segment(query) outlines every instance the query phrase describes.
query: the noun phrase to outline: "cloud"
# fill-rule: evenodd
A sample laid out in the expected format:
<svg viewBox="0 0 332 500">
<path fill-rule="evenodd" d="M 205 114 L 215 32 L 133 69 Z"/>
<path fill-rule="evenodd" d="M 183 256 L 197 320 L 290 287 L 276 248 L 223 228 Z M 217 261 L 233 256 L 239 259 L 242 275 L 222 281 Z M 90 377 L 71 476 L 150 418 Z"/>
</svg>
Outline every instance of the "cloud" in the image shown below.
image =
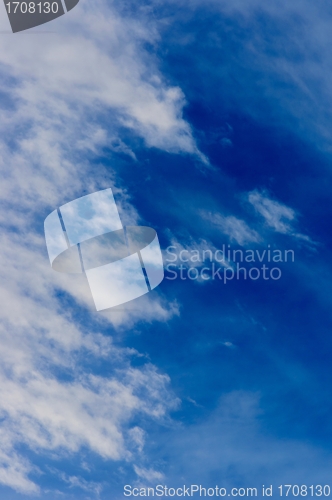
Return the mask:
<svg viewBox="0 0 332 500">
<path fill-rule="evenodd" d="M 221 232 L 228 236 L 231 242 L 234 241 L 243 246 L 249 243 L 257 242 L 261 241 L 260 235 L 254 230 L 249 227 L 246 222 L 234 216 L 224 216 L 220 214 L 203 211 L 201 211 L 201 216 L 206 220 L 214 225 L 218 227 Z"/>
<path fill-rule="evenodd" d="M 80 379 L 67 383 L 61 383 L 50 375 L 37 373 L 29 377 L 14 377 L 11 381 L 1 373 L 1 413 L 7 420 L 5 428 L 14 441 L 24 443 L 36 450 L 77 452 L 82 446 L 86 446 L 104 458 L 115 460 L 128 456 L 122 434 L 121 428 L 135 410 L 151 416 L 160 417 L 165 413 L 166 406 L 159 399 L 158 394 L 167 380 L 147 365 L 143 370 L 129 369 L 127 374 L 124 369 L 118 370 L 113 378 L 81 375 Z M 151 377 L 153 390 L 146 390 L 142 385 Z M 137 395 L 144 389 L 145 400 Z"/>
<path fill-rule="evenodd" d="M 15 103 L 15 114 L 10 110 L 5 119 L 6 125 L 19 115 L 22 125 L 27 122 L 33 125 L 30 136 L 37 130 L 45 136 L 50 133 L 49 127 L 52 122 L 62 128 L 61 134 L 68 132 L 65 121 L 69 121 L 71 130 L 69 136 L 71 147 L 84 144 L 93 150 L 97 145 L 114 144 L 114 134 L 110 135 L 110 127 L 126 127 L 142 138 L 148 146 L 175 152 L 181 152 L 200 155 L 192 135 L 191 126 L 182 118 L 182 110 L 185 103 L 185 98 L 180 88 L 167 86 L 154 61 L 143 48 L 143 44 L 157 42 L 157 35 L 153 25 L 142 25 L 132 17 L 122 15 L 111 5 L 107 7 L 105 3 L 97 2 L 93 8 L 79 5 L 72 13 L 56 21 L 57 32 L 49 35 L 26 36 L 22 45 L 22 37 L 0 37 L 1 55 L 0 59 L 3 69 L 3 78 L 12 78 L 12 84 L 6 93 Z M 103 117 L 106 127 L 98 124 L 97 116 Z M 56 151 L 48 148 L 43 153 L 50 155 Z M 127 150 L 122 140 L 118 139 L 121 149 Z M 29 140 L 25 145 L 26 150 L 33 146 Z"/>
<path fill-rule="evenodd" d="M 225 342 L 221 342 L 221 344 L 228 348 L 233 349 L 236 347 L 232 342 L 226 341 Z"/>
<path fill-rule="evenodd" d="M 141 468 L 134 465 L 134 469 L 139 478 L 140 478 L 150 483 L 156 481 L 161 481 L 164 477 L 165 476 L 161 473 L 152 469 Z"/>
<path fill-rule="evenodd" d="M 292 236 L 301 241 L 304 241 L 314 246 L 316 245 L 309 236 L 296 232 L 293 226 L 297 221 L 297 213 L 291 208 L 277 201 L 270 198 L 269 197 L 266 192 L 260 193 L 257 189 L 248 194 L 248 201 L 254 208 L 257 213 L 263 217 L 266 225 L 274 230 L 275 232 Z"/>
<path fill-rule="evenodd" d="M 90 481 L 86 481 L 86 480 L 80 477 L 74 476 L 70 476 L 66 474 L 62 473 L 58 474 L 62 480 L 68 484 L 70 488 L 79 488 L 85 491 L 92 493 L 98 498 L 102 490 L 102 485 L 98 483 Z"/>
<path fill-rule="evenodd" d="M 39 493 L 39 487 L 32 481 L 28 477 L 29 474 L 36 471 L 36 470 L 29 461 L 25 459 L 22 455 L 15 452 L 11 438 L 6 429 L 1 429 L 0 435 L 1 437 L 0 464 L 0 482 L 16 490 L 31 495 L 29 494 Z"/>
<path fill-rule="evenodd" d="M 298 440 L 272 435 L 264 425 L 264 413 L 258 393 L 246 391 L 233 391 L 222 396 L 217 407 L 208 418 L 176 431 L 166 439 L 160 455 L 167 453 L 172 467 L 164 471 L 168 484 L 184 484 L 197 484 L 197 477 L 203 486 L 218 485 L 226 488 L 239 487 L 257 487 L 259 497 L 262 479 L 277 488 L 280 484 L 288 484 L 290 477 L 293 484 L 306 484 L 309 476 L 311 484 L 325 484 L 332 464 L 331 459 L 321 447 Z"/>
<path fill-rule="evenodd" d="M 296 220 L 296 214 L 294 210 L 278 202 L 271 199 L 264 193 L 260 193 L 257 191 L 253 191 L 248 194 L 248 201 L 264 219 L 267 225 L 277 232 L 285 234 L 288 234 L 292 232 L 292 225 L 289 223 Z"/>
</svg>

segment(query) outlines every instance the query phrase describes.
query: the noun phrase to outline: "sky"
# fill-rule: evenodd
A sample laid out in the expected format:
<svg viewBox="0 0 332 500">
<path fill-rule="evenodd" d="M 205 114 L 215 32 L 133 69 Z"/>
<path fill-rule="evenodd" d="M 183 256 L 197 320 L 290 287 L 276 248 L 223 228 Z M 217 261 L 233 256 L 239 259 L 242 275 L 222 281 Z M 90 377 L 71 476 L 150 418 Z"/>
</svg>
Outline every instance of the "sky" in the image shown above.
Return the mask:
<svg viewBox="0 0 332 500">
<path fill-rule="evenodd" d="M 1 174 L 0 333 L 0 499 L 118 500 L 124 497 L 124 485 L 140 488 L 197 484 L 207 487 L 257 487 L 260 497 L 262 485 L 273 485 L 276 497 L 279 484 L 327 485 L 330 481 L 332 464 L 331 277 L 331 206 L 332 104 L 331 5 L 326 1 L 199 0 L 97 1 L 82 1 L 68 14 L 35 29 L 12 35 L 4 7 L 0 12 L 0 167 Z M 164 257 L 165 279 L 155 290 L 121 307 L 101 312 L 95 311 L 85 276 L 57 273 L 50 267 L 44 237 L 44 220 L 54 209 L 79 197 L 111 187 L 123 224 L 153 227 L 157 232 Z M 220 264 L 216 252 L 224 249 L 255 256 L 255 261 L 240 262 L 232 255 Z M 249 277 L 250 267 L 261 268 L 263 263 L 269 268 L 268 279 Z M 209 250 L 214 259 L 198 259 Z M 241 271 L 237 280 L 237 264 L 247 269 Z M 278 252 L 279 260 L 267 259 Z"/>
</svg>

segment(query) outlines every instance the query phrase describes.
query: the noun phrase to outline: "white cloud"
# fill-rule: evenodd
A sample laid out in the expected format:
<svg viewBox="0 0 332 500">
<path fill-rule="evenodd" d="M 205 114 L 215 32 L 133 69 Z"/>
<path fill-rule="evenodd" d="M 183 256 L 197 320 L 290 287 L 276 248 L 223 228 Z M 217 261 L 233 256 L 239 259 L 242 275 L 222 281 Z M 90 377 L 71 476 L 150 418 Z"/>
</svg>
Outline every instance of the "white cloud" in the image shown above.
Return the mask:
<svg viewBox="0 0 332 500">
<path fill-rule="evenodd" d="M 31 463 L 19 454 L 15 452 L 12 441 L 7 429 L 3 428 L 0 433 L 1 440 L 0 459 L 0 483 L 15 489 L 15 490 L 29 494 L 38 493 L 39 489 L 35 483 L 28 478 L 29 473 L 33 472 L 34 468 Z"/>
<path fill-rule="evenodd" d="M 278 233 L 285 234 L 297 239 L 299 243 L 306 243 L 308 247 L 314 252 L 317 245 L 317 242 L 313 241 L 308 235 L 297 232 L 294 226 L 296 226 L 298 215 L 295 210 L 277 201 L 270 198 L 266 192 L 260 192 L 256 190 L 248 193 L 247 199 L 259 215 L 263 217 L 266 226 L 274 231 Z"/>
<path fill-rule="evenodd" d="M 248 243 L 256 242 L 260 242 L 261 239 L 258 233 L 247 225 L 246 222 L 234 216 L 225 216 L 218 213 L 213 213 L 202 211 L 201 215 L 204 219 L 217 226 L 219 230 L 230 238 L 230 241 L 234 241 L 242 246 Z"/>
<path fill-rule="evenodd" d="M 257 189 L 248 194 L 248 201 L 253 206 L 257 213 L 263 217 L 266 225 L 271 228 L 276 232 L 292 236 L 301 241 L 309 243 L 313 247 L 317 244 L 307 235 L 296 232 L 294 226 L 297 221 L 297 214 L 295 210 L 275 200 L 271 200 L 265 192 L 260 193 Z"/>
<path fill-rule="evenodd" d="M 161 481 L 164 477 L 164 476 L 161 472 L 151 469 L 136 467 L 138 466 L 134 465 L 134 469 L 137 475 L 142 479 L 146 481 L 151 482 Z"/>
<path fill-rule="evenodd" d="M 296 220 L 296 215 L 295 211 L 287 206 L 269 198 L 265 193 L 260 193 L 257 191 L 253 191 L 248 194 L 248 201 L 264 219 L 267 225 L 277 232 L 287 234 L 292 232 L 292 227 L 291 222 Z"/>
<path fill-rule="evenodd" d="M 94 148 L 96 143 L 104 144 L 112 140 L 105 128 L 96 125 L 96 116 L 104 115 L 108 130 L 111 123 L 128 127 L 145 140 L 147 145 L 171 151 L 199 154 L 188 123 L 182 117 L 182 109 L 185 103 L 185 98 L 180 88 L 168 86 L 164 81 L 154 61 L 142 47 L 143 43 L 155 43 L 157 36 L 153 24 L 143 25 L 131 17 L 121 17 L 113 5 L 97 2 L 92 6 L 79 4 L 71 13 L 56 21 L 52 26 L 58 32 L 36 36 L 20 35 L 0 38 L 1 55 L 0 61 L 5 69 L 6 78 L 11 77 L 16 80 L 7 91 L 17 107 L 15 117 L 19 115 L 22 121 L 33 120 L 33 129 L 48 135 L 50 123 L 57 121 L 62 135 L 69 132 L 63 121 L 69 120 L 71 129 L 68 139 L 74 140 L 69 147 L 76 146 L 77 139 L 84 142 L 90 142 L 90 148 Z M 6 125 L 13 120 L 12 111 L 5 118 Z M 53 156 L 54 152 L 49 147 L 43 152 Z M 83 136 L 89 131 L 88 137 Z M 32 144 L 26 144 L 27 149 Z"/>
<path fill-rule="evenodd" d="M 220 343 L 226 347 L 233 349 L 235 348 L 235 346 L 232 342 L 227 341 L 223 342 Z"/>
<path fill-rule="evenodd" d="M 61 479 L 67 483 L 70 487 L 71 488 L 79 488 L 85 491 L 92 493 L 98 498 L 102 490 L 102 485 L 98 483 L 90 481 L 87 481 L 83 478 L 75 476 L 70 476 L 64 473 L 60 473 L 59 475 Z"/>
<path fill-rule="evenodd" d="M 137 447 L 140 452 L 144 450 L 143 449 L 145 441 L 145 434 L 143 429 L 137 426 L 132 428 L 127 432 L 135 446 L 136 447 Z"/>
</svg>

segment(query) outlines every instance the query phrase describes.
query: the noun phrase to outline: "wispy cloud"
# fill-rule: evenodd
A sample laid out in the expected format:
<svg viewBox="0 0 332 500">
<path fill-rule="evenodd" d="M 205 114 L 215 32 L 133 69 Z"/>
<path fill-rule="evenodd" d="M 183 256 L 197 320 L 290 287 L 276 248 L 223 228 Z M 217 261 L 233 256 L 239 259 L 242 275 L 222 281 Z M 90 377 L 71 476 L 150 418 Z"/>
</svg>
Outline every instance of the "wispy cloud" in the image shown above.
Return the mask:
<svg viewBox="0 0 332 500">
<path fill-rule="evenodd" d="M 274 483 L 275 488 L 281 484 L 286 484 L 290 475 L 297 484 L 305 484 L 308 475 L 316 484 L 325 484 L 331 465 L 331 458 L 320 447 L 300 440 L 274 437 L 261 425 L 264 413 L 258 393 L 242 391 L 234 391 L 222 396 L 218 406 L 211 414 L 208 419 L 179 430 L 165 444 L 164 452 L 170 453 L 172 466 L 169 470 L 168 481 L 175 482 L 185 477 L 187 482 L 194 483 L 198 476 L 202 485 L 218 484 L 230 489 L 235 484 L 257 487 L 259 497 L 262 483 L 262 476 L 269 479 L 269 484 Z"/>
<path fill-rule="evenodd" d="M 261 193 L 257 191 L 253 191 L 248 194 L 248 201 L 264 219 L 267 225 L 277 232 L 287 234 L 292 232 L 292 227 L 291 222 L 296 220 L 296 214 L 294 210 L 268 197 L 266 193 Z"/>
<path fill-rule="evenodd" d="M 162 473 L 152 469 L 141 468 L 134 465 L 134 469 L 139 478 L 140 478 L 148 482 L 151 482 L 160 481 L 165 477 Z"/>
<path fill-rule="evenodd" d="M 295 228 L 297 221 L 297 214 L 295 210 L 269 197 L 267 193 L 254 190 L 248 194 L 248 201 L 254 208 L 256 212 L 264 218 L 265 224 L 276 232 L 279 233 L 291 235 L 299 240 L 305 241 L 309 243 L 314 244 L 310 237 L 304 234 L 298 233 Z"/>
</svg>

